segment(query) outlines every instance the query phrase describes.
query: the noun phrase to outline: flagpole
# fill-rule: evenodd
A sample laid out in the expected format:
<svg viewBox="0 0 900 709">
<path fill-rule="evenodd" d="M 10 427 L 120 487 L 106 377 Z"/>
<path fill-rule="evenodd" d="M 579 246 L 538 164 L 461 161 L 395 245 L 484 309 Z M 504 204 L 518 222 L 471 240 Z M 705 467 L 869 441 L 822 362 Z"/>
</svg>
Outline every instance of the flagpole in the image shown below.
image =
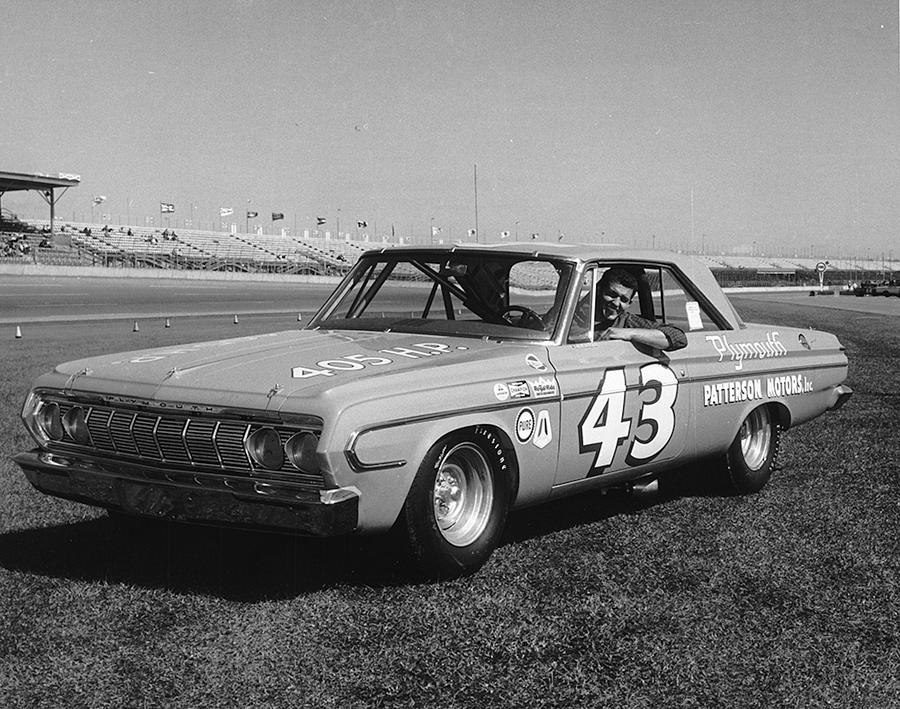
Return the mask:
<svg viewBox="0 0 900 709">
<path fill-rule="evenodd" d="M 478 221 L 477 178 L 477 164 L 474 164 L 474 197 L 475 219 L 475 240 L 477 244 L 479 241 L 479 226 Z"/>
</svg>

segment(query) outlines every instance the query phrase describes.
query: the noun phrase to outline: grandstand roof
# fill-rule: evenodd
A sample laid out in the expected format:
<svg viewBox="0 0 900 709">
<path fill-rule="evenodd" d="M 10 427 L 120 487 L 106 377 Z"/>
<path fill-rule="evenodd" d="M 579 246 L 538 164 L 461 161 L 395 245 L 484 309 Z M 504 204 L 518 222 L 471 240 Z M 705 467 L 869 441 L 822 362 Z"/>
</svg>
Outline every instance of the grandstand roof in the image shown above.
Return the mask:
<svg viewBox="0 0 900 709">
<path fill-rule="evenodd" d="M 55 205 L 59 198 L 67 191 L 69 187 L 76 186 L 80 183 L 80 175 L 58 173 L 56 177 L 40 173 L 34 174 L 8 172 L 0 171 L 0 197 L 8 191 L 38 191 L 50 208 L 50 228 L 52 233 L 55 216 Z M 62 193 L 56 194 L 56 189 L 62 189 Z"/>
<path fill-rule="evenodd" d="M 77 186 L 80 182 L 80 176 L 60 173 L 56 176 L 41 174 L 31 174 L 0 171 L 0 192 L 31 190 L 44 190 L 48 188 L 55 188 Z"/>
</svg>

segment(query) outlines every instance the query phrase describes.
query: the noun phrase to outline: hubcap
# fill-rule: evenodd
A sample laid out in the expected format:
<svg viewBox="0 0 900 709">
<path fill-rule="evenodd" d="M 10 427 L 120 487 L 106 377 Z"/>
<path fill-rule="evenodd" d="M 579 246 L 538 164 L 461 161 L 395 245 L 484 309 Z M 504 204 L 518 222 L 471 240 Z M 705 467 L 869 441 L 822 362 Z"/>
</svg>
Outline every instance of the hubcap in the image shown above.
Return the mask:
<svg viewBox="0 0 900 709">
<path fill-rule="evenodd" d="M 493 499 L 491 467 L 480 448 L 470 443 L 460 443 L 448 451 L 441 461 L 435 480 L 433 493 L 435 518 L 440 532 L 446 541 L 455 546 L 466 546 L 474 542 L 483 532 L 489 522 Z"/>
<path fill-rule="evenodd" d="M 768 457 L 771 441 L 771 426 L 768 411 L 764 406 L 753 411 L 742 423 L 739 434 L 743 459 L 748 468 L 755 471 L 760 469 L 765 463 Z"/>
</svg>

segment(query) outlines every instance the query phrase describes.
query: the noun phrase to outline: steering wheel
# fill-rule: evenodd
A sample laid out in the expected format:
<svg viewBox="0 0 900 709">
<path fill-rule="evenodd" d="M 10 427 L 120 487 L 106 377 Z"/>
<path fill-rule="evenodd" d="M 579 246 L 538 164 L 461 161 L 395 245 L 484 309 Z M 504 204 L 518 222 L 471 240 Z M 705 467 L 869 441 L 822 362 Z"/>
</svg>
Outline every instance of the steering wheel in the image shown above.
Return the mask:
<svg viewBox="0 0 900 709">
<path fill-rule="evenodd" d="M 516 327 L 520 327 L 537 330 L 544 330 L 545 326 L 543 321 L 539 314 L 527 307 L 519 305 L 508 305 L 501 312 L 501 317 L 508 323 Z M 518 318 L 511 318 L 510 315 L 517 312 L 519 313 Z"/>
</svg>

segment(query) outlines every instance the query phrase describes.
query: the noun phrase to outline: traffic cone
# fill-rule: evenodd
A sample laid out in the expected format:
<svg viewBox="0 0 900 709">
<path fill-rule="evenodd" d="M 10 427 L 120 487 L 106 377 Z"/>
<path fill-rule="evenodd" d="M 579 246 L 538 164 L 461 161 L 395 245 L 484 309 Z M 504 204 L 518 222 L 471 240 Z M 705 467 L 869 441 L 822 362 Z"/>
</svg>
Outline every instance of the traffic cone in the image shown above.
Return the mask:
<svg viewBox="0 0 900 709">
<path fill-rule="evenodd" d="M 20 326 L 17 325 L 16 328 L 15 335 L 15 339 L 22 339 L 22 334 Z"/>
<path fill-rule="evenodd" d="M 238 317 L 235 313 L 233 320 L 233 324 L 238 324 L 239 322 Z"/>
<path fill-rule="evenodd" d="M 139 332 L 139 325 L 137 320 L 135 320 L 133 326 L 133 332 Z"/>
<path fill-rule="evenodd" d="M 167 317 L 165 320 L 165 324 L 164 327 L 166 328 L 170 328 L 170 318 Z"/>
</svg>

